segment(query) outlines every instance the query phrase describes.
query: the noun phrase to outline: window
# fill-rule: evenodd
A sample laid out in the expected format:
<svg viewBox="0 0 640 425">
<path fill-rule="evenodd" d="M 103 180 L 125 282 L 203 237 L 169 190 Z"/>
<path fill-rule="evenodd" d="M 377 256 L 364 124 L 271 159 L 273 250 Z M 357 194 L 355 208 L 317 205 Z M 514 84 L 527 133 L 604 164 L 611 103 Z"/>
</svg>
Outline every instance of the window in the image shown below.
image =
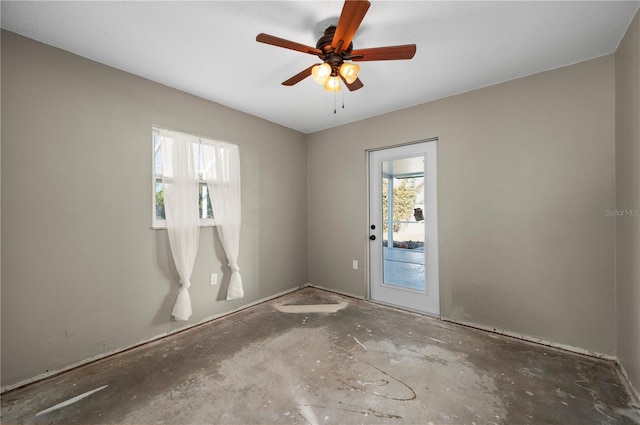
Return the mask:
<svg viewBox="0 0 640 425">
<path fill-rule="evenodd" d="M 163 171 L 162 152 L 160 142 L 160 133 L 157 128 L 153 128 L 152 134 L 153 160 L 152 181 L 153 207 L 152 228 L 166 228 L 164 205 L 163 176 Z M 201 139 L 194 136 L 194 140 L 198 140 L 198 158 L 193 158 L 197 163 L 197 170 L 199 181 L 199 197 L 198 201 L 199 205 L 200 223 L 201 226 L 214 226 L 215 224 L 210 196 L 204 174 L 203 143 L 206 143 L 206 139 Z"/>
</svg>

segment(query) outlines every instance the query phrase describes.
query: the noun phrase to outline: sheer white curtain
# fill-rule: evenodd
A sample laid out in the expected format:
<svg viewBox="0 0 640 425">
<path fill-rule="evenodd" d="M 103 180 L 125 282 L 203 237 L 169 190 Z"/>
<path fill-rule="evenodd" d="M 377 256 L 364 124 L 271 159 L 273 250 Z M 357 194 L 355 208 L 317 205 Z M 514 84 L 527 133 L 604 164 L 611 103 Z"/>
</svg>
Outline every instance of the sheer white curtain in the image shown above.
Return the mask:
<svg viewBox="0 0 640 425">
<path fill-rule="evenodd" d="M 197 172 L 198 145 L 192 142 L 193 137 L 182 133 L 160 130 L 163 171 L 163 182 L 166 223 L 172 254 L 181 284 L 172 314 L 176 320 L 188 320 L 192 313 L 191 302 L 188 290 L 191 284 L 190 280 L 198 247 L 199 235 L 198 179 Z"/>
<path fill-rule="evenodd" d="M 241 195 L 239 150 L 237 145 L 219 142 L 208 145 L 203 145 L 205 176 L 211 199 L 217 231 L 225 252 L 232 273 L 227 294 L 227 300 L 244 297 L 241 274 L 239 272 L 238 259 L 241 221 Z"/>
</svg>

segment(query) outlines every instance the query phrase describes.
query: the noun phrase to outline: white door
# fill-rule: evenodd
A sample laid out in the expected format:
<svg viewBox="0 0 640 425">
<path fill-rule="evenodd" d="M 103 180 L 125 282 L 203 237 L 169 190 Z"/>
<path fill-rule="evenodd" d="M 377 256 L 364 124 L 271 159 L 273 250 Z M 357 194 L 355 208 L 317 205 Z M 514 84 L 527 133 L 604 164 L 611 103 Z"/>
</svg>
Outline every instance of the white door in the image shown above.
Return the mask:
<svg viewBox="0 0 640 425">
<path fill-rule="evenodd" d="M 369 152 L 370 224 L 370 296 L 372 300 L 436 316 L 440 316 L 437 219 L 437 140 Z"/>
</svg>

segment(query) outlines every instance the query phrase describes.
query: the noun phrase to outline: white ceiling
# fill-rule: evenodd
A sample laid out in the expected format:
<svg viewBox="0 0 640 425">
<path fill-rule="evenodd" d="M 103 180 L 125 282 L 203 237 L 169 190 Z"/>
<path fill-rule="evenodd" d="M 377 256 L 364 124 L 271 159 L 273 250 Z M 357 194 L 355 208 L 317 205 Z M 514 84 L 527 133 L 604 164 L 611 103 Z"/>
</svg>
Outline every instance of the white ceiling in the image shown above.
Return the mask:
<svg viewBox="0 0 640 425">
<path fill-rule="evenodd" d="M 1 1 L 2 28 L 131 73 L 306 133 L 325 129 L 444 97 L 593 58 L 614 52 L 640 5 L 640 1 L 465 2 L 371 0 L 371 6 L 353 41 L 355 49 L 415 43 L 418 51 L 412 61 L 361 62 L 360 78 L 366 86 L 355 92 L 344 91 L 345 109 L 341 109 L 342 93 L 336 96 L 338 111 L 334 114 L 334 97 L 308 78 L 290 88 L 279 83 L 318 61 L 314 56 L 255 42 L 256 34 L 263 32 L 315 47 L 322 24 L 338 18 L 343 1 L 213 1 L 47 2 Z"/>
</svg>

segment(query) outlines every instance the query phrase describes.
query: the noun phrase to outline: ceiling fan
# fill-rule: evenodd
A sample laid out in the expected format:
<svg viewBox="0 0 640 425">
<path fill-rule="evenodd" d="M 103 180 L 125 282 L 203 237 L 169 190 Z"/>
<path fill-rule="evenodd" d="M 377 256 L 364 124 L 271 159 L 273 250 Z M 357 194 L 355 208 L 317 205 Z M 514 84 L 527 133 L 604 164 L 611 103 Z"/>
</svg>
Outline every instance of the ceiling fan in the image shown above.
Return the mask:
<svg viewBox="0 0 640 425">
<path fill-rule="evenodd" d="M 340 79 L 350 91 L 358 90 L 364 86 L 363 82 L 358 78 L 360 66 L 351 62 L 412 59 L 416 51 L 416 45 L 412 44 L 362 49 L 353 49 L 352 40 L 370 5 L 369 0 L 346 0 L 336 26 L 330 26 L 324 31 L 324 35 L 317 40 L 316 48 L 263 33 L 257 34 L 256 41 L 317 56 L 322 62 L 310 66 L 282 83 L 286 86 L 292 86 L 312 75 L 315 81 L 324 86 L 325 90 L 335 92 L 341 90 Z"/>
</svg>

